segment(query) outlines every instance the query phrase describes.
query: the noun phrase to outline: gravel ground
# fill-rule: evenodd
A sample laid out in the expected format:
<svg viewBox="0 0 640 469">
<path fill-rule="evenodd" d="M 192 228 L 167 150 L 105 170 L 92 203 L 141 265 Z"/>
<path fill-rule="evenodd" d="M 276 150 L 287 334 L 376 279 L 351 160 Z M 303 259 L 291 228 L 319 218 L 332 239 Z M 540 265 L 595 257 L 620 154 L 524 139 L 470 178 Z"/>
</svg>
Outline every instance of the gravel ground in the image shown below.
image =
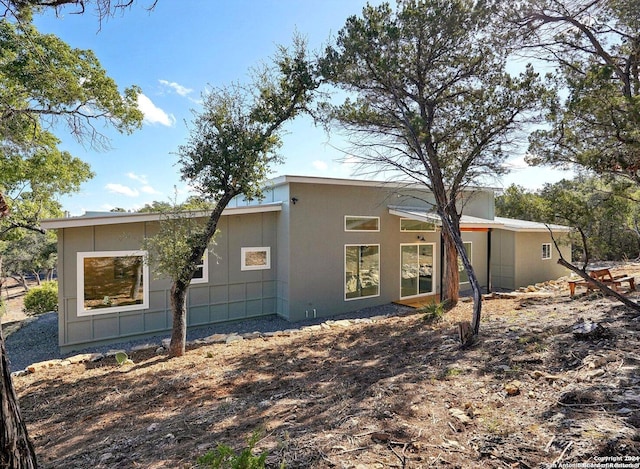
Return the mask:
<svg viewBox="0 0 640 469">
<path fill-rule="evenodd" d="M 33 363 L 54 359 L 63 358 L 80 353 L 104 353 L 114 349 L 121 349 L 128 350 L 137 345 L 150 344 L 161 344 L 162 339 L 170 337 L 170 332 L 158 336 L 132 340 L 101 346 L 93 347 L 65 354 L 61 354 L 58 348 L 58 315 L 54 311 L 26 321 L 22 327 L 5 338 L 5 345 L 10 364 L 11 371 L 17 371 L 22 370 Z M 376 316 L 402 314 L 413 309 L 392 303 L 380 306 L 368 308 L 337 316 L 312 319 L 294 323 L 276 316 L 245 320 L 240 322 L 224 323 L 188 330 L 187 340 L 190 341 L 218 333 L 228 334 L 232 333 L 269 332 L 299 328 L 306 325 L 319 324 L 328 320 L 365 318 Z"/>
</svg>

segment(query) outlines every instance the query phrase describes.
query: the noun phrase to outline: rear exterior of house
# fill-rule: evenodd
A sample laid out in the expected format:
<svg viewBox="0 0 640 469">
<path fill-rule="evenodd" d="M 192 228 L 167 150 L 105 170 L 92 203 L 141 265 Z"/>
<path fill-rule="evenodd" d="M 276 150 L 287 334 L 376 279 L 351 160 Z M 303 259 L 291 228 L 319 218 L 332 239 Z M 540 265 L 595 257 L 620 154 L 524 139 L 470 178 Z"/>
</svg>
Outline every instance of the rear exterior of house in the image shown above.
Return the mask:
<svg viewBox="0 0 640 469">
<path fill-rule="evenodd" d="M 192 327 L 276 314 L 292 321 L 329 316 L 393 302 L 439 297 L 442 281 L 442 242 L 431 194 L 420 187 L 364 181 L 285 176 L 271 181 L 261 202 L 252 205 L 236 199 L 224 212 L 219 225 L 219 231 L 188 291 L 188 326 Z M 158 214 L 91 214 L 81 217 L 46 221 L 45 227 L 58 230 L 59 276 L 59 345 L 65 351 L 121 340 L 126 337 L 166 334 L 171 330 L 170 281 L 156 277 L 142 249 L 143 239 L 156 233 L 160 223 Z M 493 189 L 478 189 L 467 192 L 461 202 L 463 239 L 480 283 L 486 289 L 509 289 L 565 275 L 564 269 L 556 264 L 549 233 L 543 225 L 495 218 Z M 465 273 L 461 271 L 461 291 L 469 288 Z M 569 256 L 570 246 L 566 246 L 564 256 Z"/>
</svg>

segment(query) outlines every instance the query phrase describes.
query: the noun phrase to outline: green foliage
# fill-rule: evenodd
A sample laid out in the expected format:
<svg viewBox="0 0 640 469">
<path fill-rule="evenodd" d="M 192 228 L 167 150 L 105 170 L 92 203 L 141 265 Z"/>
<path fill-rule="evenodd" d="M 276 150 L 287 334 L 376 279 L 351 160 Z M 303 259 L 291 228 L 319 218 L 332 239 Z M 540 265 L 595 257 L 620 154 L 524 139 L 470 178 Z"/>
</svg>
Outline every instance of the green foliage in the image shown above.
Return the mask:
<svg viewBox="0 0 640 469">
<path fill-rule="evenodd" d="M 247 442 L 247 446 L 238 454 L 229 446 L 221 444 L 214 451 L 210 451 L 197 459 L 197 463 L 202 467 L 214 469 L 261 469 L 265 468 L 266 459 L 269 453 L 265 452 L 257 456 L 253 454 L 253 450 L 256 444 L 261 438 L 261 431 L 255 431 Z M 284 469 L 284 462 L 280 467 Z"/>
<path fill-rule="evenodd" d="M 123 351 L 118 351 L 115 355 L 115 359 L 119 366 L 129 365 L 133 365 L 134 363 L 129 357 L 127 353 Z"/>
<path fill-rule="evenodd" d="M 57 244 L 56 235 L 51 232 L 44 234 L 31 231 L 20 230 L 11 232 L 11 236 L 6 236 L 7 241 L 3 243 L 2 250 L 2 266 L 5 274 L 20 277 L 32 273 L 38 273 L 44 270 L 50 270 L 55 268 L 57 260 Z"/>
<path fill-rule="evenodd" d="M 143 116 L 137 105 L 138 87 L 131 87 L 122 92 L 101 67 L 92 51 L 72 48 L 55 36 L 38 32 L 26 14 L 20 21 L 11 21 L 10 9 L 0 21 L 0 169 L 1 178 L 0 189 L 11 209 L 10 216 L 0 221 L 0 238 L 15 227 L 35 228 L 41 218 L 59 215 L 60 207 L 57 196 L 78 190 L 82 182 L 93 176 L 87 164 L 58 148 L 60 141 L 46 129 L 65 126 L 75 138 L 96 147 L 107 146 L 107 140 L 98 132 L 95 124 L 100 121 L 107 123 L 119 131 L 129 133 L 140 126 Z"/>
<path fill-rule="evenodd" d="M 439 303 L 435 303 L 429 304 L 421 308 L 420 312 L 424 314 L 423 319 L 424 320 L 429 323 L 434 323 L 442 321 L 443 317 L 447 310 L 447 302 L 441 302 Z"/>
<path fill-rule="evenodd" d="M 282 46 L 274 60 L 275 70 L 266 68 L 255 72 L 253 83 L 248 86 L 234 85 L 220 89 L 214 89 L 204 96 L 203 111 L 196 115 L 188 142 L 178 148 L 179 162 L 183 179 L 188 180 L 205 199 L 220 200 L 222 195 L 242 195 L 248 200 L 259 198 L 271 165 L 280 161 L 277 151 L 281 144 L 282 125 L 307 109 L 319 84 L 315 77 L 303 41 L 296 39 L 292 52 Z"/>
<path fill-rule="evenodd" d="M 36 314 L 40 314 L 52 311 L 57 311 L 58 303 L 58 283 L 55 281 L 51 281 L 47 282 L 43 282 L 41 286 L 37 286 L 30 289 L 26 294 L 24 298 L 24 308 L 27 313 Z"/>
<path fill-rule="evenodd" d="M 496 216 L 508 218 L 518 219 L 543 222 L 548 220 L 548 207 L 545 200 L 537 193 L 529 191 L 522 187 L 512 184 L 500 195 L 496 197 L 495 204 Z"/>
<path fill-rule="evenodd" d="M 148 251 L 148 262 L 154 266 L 154 272 L 156 276 L 168 276 L 172 281 L 181 280 L 188 284 L 198 263 L 194 262 L 194 266 L 188 266 L 190 259 L 194 240 L 201 236 L 204 230 L 205 219 L 192 217 L 190 212 L 182 211 L 180 205 L 175 204 L 168 210 L 162 210 L 158 231 L 154 236 L 145 239 L 142 247 Z"/>
<path fill-rule="evenodd" d="M 638 208 L 639 192 L 635 185 L 628 183 L 607 183 L 597 178 L 579 176 L 571 180 L 562 180 L 553 184 L 546 184 L 540 191 L 530 192 L 516 186 L 509 186 L 501 196 L 496 198 L 496 215 L 548 223 L 555 223 L 573 227 L 576 231 L 569 236 L 573 247 L 573 260 L 584 260 L 586 256 L 591 260 L 620 260 L 639 256 L 640 228 L 640 212 Z"/>
<path fill-rule="evenodd" d="M 640 184 L 640 167 L 637 156 L 640 150 L 640 70 L 638 63 L 640 44 L 638 33 L 640 21 L 638 2 L 632 0 L 583 2 L 538 2 L 531 0 L 523 4 L 524 13 L 521 23 L 527 47 L 538 45 L 541 60 L 553 60 L 559 72 L 558 79 L 565 92 L 566 99 L 557 101 L 546 117 L 550 126 L 535 132 L 530 136 L 530 152 L 529 161 L 535 164 L 549 164 L 562 167 L 576 165 L 606 176 L 623 176 Z"/>
</svg>

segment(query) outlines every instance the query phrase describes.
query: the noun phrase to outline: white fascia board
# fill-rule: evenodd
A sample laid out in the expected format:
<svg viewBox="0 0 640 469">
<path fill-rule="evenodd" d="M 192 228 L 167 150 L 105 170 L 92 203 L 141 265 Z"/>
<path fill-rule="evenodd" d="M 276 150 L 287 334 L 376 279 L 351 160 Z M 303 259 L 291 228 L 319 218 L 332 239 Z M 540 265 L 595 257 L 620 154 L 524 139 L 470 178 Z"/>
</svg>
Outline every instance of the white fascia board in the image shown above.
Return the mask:
<svg viewBox="0 0 640 469">
<path fill-rule="evenodd" d="M 411 189 L 421 189 L 430 192 L 426 186 L 414 181 L 395 181 L 334 178 L 307 176 L 281 175 L 266 182 L 265 187 L 275 187 L 293 183 L 308 184 L 316 184 L 339 185 L 358 187 L 381 187 Z M 468 187 L 464 191 L 475 192 L 496 192 L 500 189 L 491 187 Z"/>
<path fill-rule="evenodd" d="M 549 232 L 549 230 L 556 232 L 562 232 L 567 233 L 572 231 L 572 227 L 554 224 L 546 224 L 539 222 L 534 222 L 525 220 L 513 219 L 501 217 L 495 217 L 496 221 L 503 223 L 503 229 L 507 231 L 522 232 Z"/>
<path fill-rule="evenodd" d="M 40 225 L 45 229 L 54 229 L 106 225 L 136 223 L 144 222 L 159 221 L 164 215 L 157 213 L 105 213 L 104 215 L 88 216 L 84 216 L 43 220 Z M 282 202 L 271 203 L 251 206 L 231 207 L 225 208 L 221 216 L 227 216 L 278 211 L 282 211 Z M 206 211 L 198 211 L 196 212 L 188 212 L 191 217 L 196 218 L 209 217 L 210 212 Z"/>
<path fill-rule="evenodd" d="M 396 216 L 421 221 L 434 223 L 439 226 L 442 224 L 439 216 L 433 212 L 428 212 L 423 208 L 395 206 L 389 206 L 389 213 Z M 492 220 L 462 215 L 460 222 L 461 228 L 503 228 L 503 224 L 496 220 Z"/>
</svg>

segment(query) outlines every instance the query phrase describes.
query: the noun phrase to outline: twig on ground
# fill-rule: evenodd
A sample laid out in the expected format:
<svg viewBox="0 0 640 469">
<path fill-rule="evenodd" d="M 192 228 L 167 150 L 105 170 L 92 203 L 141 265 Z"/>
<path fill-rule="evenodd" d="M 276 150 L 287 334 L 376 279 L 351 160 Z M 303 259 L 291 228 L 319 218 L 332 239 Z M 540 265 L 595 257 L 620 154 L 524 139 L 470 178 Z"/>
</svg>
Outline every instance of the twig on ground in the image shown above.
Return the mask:
<svg viewBox="0 0 640 469">
<path fill-rule="evenodd" d="M 573 445 L 573 441 L 569 441 L 569 443 L 567 444 L 562 452 L 558 458 L 554 461 L 553 466 L 557 467 L 560 461 L 561 461 L 565 454 L 572 445 Z"/>
</svg>

